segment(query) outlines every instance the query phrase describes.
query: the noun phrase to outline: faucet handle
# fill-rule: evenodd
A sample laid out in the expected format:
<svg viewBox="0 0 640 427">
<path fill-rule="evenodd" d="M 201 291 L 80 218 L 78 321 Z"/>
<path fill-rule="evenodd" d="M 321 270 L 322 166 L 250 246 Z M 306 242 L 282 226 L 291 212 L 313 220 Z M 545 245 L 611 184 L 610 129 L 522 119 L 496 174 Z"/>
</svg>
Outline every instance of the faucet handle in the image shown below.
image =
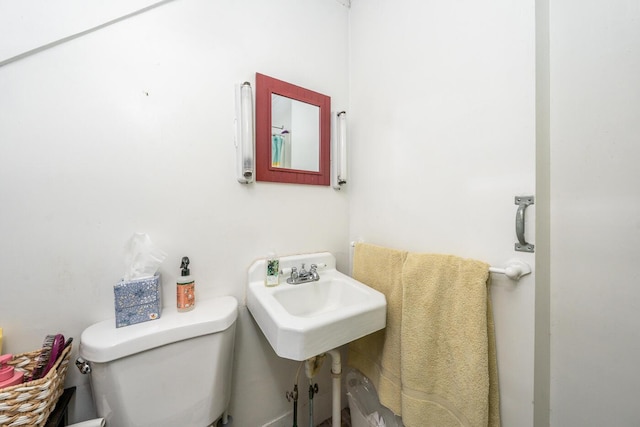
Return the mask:
<svg viewBox="0 0 640 427">
<path fill-rule="evenodd" d="M 320 277 L 317 271 L 317 266 L 316 264 L 312 264 L 311 267 L 309 274 L 312 278 L 314 281 L 318 281 L 320 278 Z"/>
<path fill-rule="evenodd" d="M 291 266 L 291 278 L 294 279 L 298 278 L 298 276 L 297 267 L 293 266 L 292 268 Z"/>
</svg>

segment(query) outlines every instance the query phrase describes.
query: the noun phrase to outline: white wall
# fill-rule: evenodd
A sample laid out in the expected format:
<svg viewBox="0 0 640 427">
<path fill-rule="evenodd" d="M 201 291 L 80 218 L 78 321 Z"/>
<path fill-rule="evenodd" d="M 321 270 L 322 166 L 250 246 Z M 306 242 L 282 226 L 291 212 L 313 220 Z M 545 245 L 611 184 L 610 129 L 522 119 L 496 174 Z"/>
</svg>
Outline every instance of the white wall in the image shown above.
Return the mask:
<svg viewBox="0 0 640 427">
<path fill-rule="evenodd" d="M 331 96 L 335 108 L 347 108 L 347 7 L 335 1 L 255 0 L 221 1 L 186 0 L 173 2 L 44 51 L 0 67 L 0 199 L 2 203 L 0 226 L 0 270 L 6 273 L 0 291 L 0 326 L 4 328 L 6 352 L 30 351 L 39 347 L 46 333 L 61 332 L 78 340 L 83 328 L 113 315 L 112 286 L 123 273 L 123 245 L 134 231 L 147 232 L 156 244 L 170 254 L 161 269 L 166 305 L 175 304 L 175 281 L 182 255 L 190 256 L 199 298 L 230 294 L 243 302 L 247 266 L 273 248 L 280 254 L 329 250 L 338 256 L 339 268 L 347 270 L 347 195 L 327 187 L 257 183 L 246 187 L 236 182 L 233 139 L 234 84 L 253 79 L 258 71 Z M 260 426 L 292 409 L 283 392 L 291 389 L 298 364 L 277 358 L 243 306 L 240 310 L 231 412 L 239 426 Z M 86 378 L 72 368 L 68 383 L 79 386 L 72 422 L 92 415 Z M 60 3 L 59 8 L 31 19 L 30 29 L 66 19 L 68 3 Z M 14 10 L 20 17 L 25 9 L 3 2 L 3 13 Z M 321 391 L 320 401 L 329 397 L 329 378 Z M 20 33 L 2 39 L 2 45 L 21 38 Z M 95 19 L 88 14 L 76 17 L 94 25 Z M 77 30 L 74 24 L 66 30 L 68 36 Z M 314 209 L 307 209 L 309 199 L 314 201 Z M 305 210 L 297 208 L 304 198 Z"/>
<path fill-rule="evenodd" d="M 534 266 L 534 254 L 514 253 L 514 195 L 535 194 L 535 18 L 533 1 L 519 2 L 500 0 L 490 2 L 397 0 L 361 1 L 352 2 L 350 29 L 350 100 L 349 129 L 352 145 L 350 195 L 350 237 L 392 247 L 422 252 L 450 253 L 482 260 L 497 266 L 510 258 L 520 258 Z M 497 339 L 503 426 L 527 427 L 533 424 L 534 280 L 530 275 L 516 286 L 503 277 L 495 276 L 492 288 Z M 527 237 L 533 240 L 533 230 L 529 227 Z"/>
<path fill-rule="evenodd" d="M 59 0 L 55 2 L 49 2 L 45 0 L 32 0 L 17 2 L 10 0 L 0 0 L 0 41 L 0 63 L 25 55 L 42 47 L 77 34 L 89 31 L 104 24 L 173 0 L 137 0 L 105 2 L 77 0 Z"/>
<path fill-rule="evenodd" d="M 574 1 L 550 2 L 551 135 L 551 425 L 561 427 L 617 426 L 628 427 L 640 425 L 640 413 L 637 400 L 640 393 L 640 372 L 637 365 L 640 358 L 640 276 L 637 269 L 640 258 L 640 193 L 637 188 L 640 181 L 640 27 L 640 8 L 638 2 L 619 0 L 600 2 Z"/>
</svg>

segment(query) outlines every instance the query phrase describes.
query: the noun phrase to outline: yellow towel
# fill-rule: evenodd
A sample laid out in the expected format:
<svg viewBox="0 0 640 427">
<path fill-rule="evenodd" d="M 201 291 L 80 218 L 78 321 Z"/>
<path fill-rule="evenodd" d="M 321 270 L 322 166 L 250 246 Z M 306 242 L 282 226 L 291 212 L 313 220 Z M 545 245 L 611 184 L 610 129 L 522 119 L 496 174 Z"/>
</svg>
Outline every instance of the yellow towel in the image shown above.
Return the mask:
<svg viewBox="0 0 640 427">
<path fill-rule="evenodd" d="M 406 426 L 468 427 L 499 427 L 499 399 L 494 330 L 488 288 L 489 264 L 448 255 L 420 254 L 409 254 L 404 265 L 402 280 L 404 288 L 401 341 L 402 417 Z"/>
<path fill-rule="evenodd" d="M 402 268 L 408 252 L 390 249 L 368 244 L 359 243 L 355 245 L 353 265 L 353 277 L 384 294 L 387 301 L 387 311 L 386 328 L 364 337 L 349 344 L 347 357 L 349 365 L 358 369 L 372 381 L 378 393 L 381 403 L 399 415 L 401 411 L 400 350 L 402 307 Z"/>
<path fill-rule="evenodd" d="M 348 364 L 369 377 L 378 391 L 381 403 L 402 417 L 406 427 L 500 427 L 498 381 L 493 317 L 488 292 L 488 265 L 480 261 L 468 260 L 448 255 L 414 254 L 367 244 L 358 244 L 355 249 L 353 277 L 385 294 L 387 301 L 387 327 L 348 345 Z"/>
</svg>

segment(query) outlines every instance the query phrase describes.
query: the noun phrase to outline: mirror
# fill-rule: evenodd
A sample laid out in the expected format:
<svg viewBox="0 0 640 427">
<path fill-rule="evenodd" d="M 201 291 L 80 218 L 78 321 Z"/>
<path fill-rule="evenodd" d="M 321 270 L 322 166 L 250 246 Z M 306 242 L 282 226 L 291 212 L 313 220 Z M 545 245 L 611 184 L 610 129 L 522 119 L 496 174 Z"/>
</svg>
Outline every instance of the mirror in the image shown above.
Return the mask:
<svg viewBox="0 0 640 427">
<path fill-rule="evenodd" d="M 263 181 L 308 184 L 315 185 L 329 185 L 330 175 L 329 169 L 330 157 L 330 97 L 262 74 L 256 73 L 256 181 Z"/>
<path fill-rule="evenodd" d="M 319 172 L 320 124 L 320 107 L 276 94 L 272 94 L 271 103 L 271 167 L 293 169 L 308 171 Z"/>
</svg>

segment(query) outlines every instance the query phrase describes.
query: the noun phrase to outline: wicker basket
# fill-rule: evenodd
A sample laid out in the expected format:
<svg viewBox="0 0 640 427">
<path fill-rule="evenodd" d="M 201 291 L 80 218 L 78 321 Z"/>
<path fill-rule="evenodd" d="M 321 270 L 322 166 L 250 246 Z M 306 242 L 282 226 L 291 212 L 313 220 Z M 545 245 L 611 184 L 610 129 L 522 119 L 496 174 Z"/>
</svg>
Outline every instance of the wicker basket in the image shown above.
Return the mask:
<svg viewBox="0 0 640 427">
<path fill-rule="evenodd" d="M 43 378 L 0 389 L 0 427 L 30 426 L 41 427 L 45 425 L 50 414 L 54 409 L 57 402 L 63 391 L 72 345 L 68 345 L 54 365 Z M 42 350 L 16 355 L 7 363 L 17 369 L 25 372 L 25 376 L 29 375 L 36 368 L 38 357 Z"/>
</svg>

